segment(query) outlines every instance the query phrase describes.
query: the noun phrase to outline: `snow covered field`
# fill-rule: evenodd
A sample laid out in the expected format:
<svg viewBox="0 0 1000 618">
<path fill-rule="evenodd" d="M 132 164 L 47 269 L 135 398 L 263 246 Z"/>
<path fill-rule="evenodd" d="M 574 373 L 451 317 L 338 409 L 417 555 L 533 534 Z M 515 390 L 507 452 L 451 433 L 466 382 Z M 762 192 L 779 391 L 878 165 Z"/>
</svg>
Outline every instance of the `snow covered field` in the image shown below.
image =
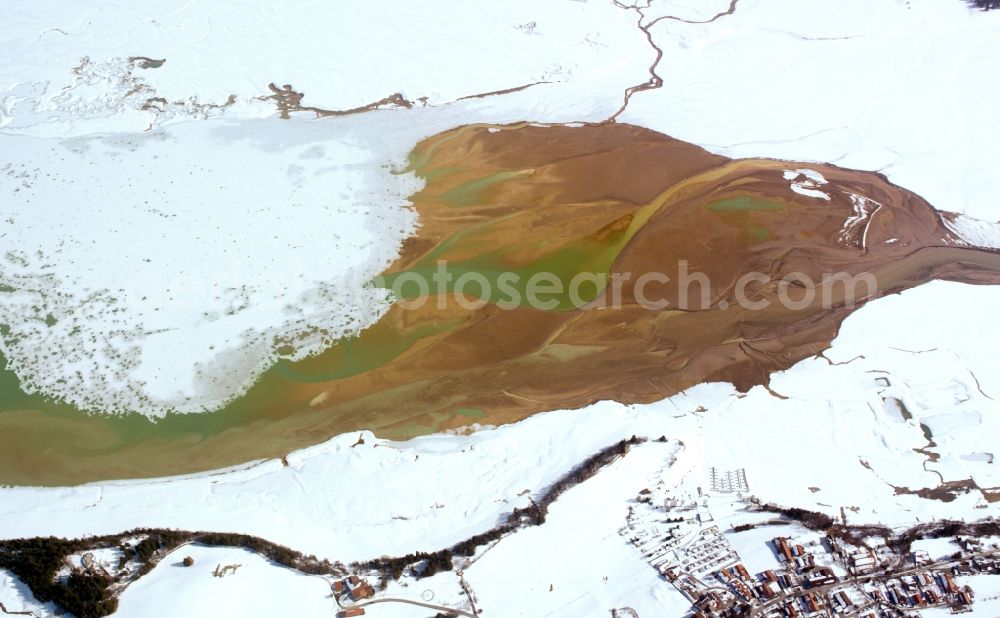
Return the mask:
<svg viewBox="0 0 1000 618">
<path fill-rule="evenodd" d="M 1000 98 L 1000 80 L 990 78 L 1000 63 L 1000 13 L 971 11 L 963 1 L 907 0 L 797 2 L 786 0 L 740 0 L 734 13 L 709 24 L 692 24 L 674 20 L 660 20 L 650 31 L 664 53 L 659 68 L 664 87 L 635 96 L 620 120 L 646 126 L 732 157 L 766 157 L 832 163 L 851 168 L 882 171 L 893 182 L 918 193 L 939 209 L 959 212 L 990 221 L 999 220 L 1000 177 L 992 168 L 1000 153 L 1000 117 L 983 103 Z"/>
<path fill-rule="evenodd" d="M 641 615 L 683 616 L 688 604 L 681 595 L 668 585 L 618 533 L 625 520 L 628 504 L 644 488 L 658 481 L 662 466 L 672 458 L 676 447 L 672 444 L 649 443 L 640 446 L 592 479 L 569 491 L 552 506 L 543 526 L 524 530 L 498 544 L 464 572 L 486 616 L 607 616 L 611 609 L 630 607 Z M 676 471 L 670 470 L 667 476 L 672 477 Z"/>
<path fill-rule="evenodd" d="M 374 322 L 389 307 L 385 292 L 365 285 L 394 259 L 400 242 L 412 231 L 415 215 L 401 206 L 419 185 L 411 176 L 388 173 L 386 139 L 370 131 L 370 121 L 318 124 L 216 120 L 178 124 L 167 131 L 87 136 L 62 141 L 5 135 L 4 225 L 0 234 L 6 251 L 0 282 L 7 289 L 0 307 L 0 322 L 10 326 L 3 351 L 26 386 L 90 410 L 158 413 L 168 410 L 195 411 L 225 403 L 275 360 L 282 341 L 294 344 L 283 356 L 300 357 L 323 350 L 334 341 Z"/>
<path fill-rule="evenodd" d="M 53 604 L 42 604 L 35 599 L 28 587 L 7 571 L 0 568 L 0 602 L 7 613 L 32 612 L 38 616 L 54 615 L 58 608 Z"/>
<path fill-rule="evenodd" d="M 608 2 L 494 2 L 450 3 L 428 0 L 393 5 L 356 1 L 323 6 L 313 2 L 247 3 L 223 0 L 208 3 L 108 0 L 86 7 L 65 0 L 39 8 L 9 11 L 0 44 L 5 51 L 0 71 L 0 125 L 9 131 L 55 134 L 85 130 L 143 130 L 154 120 L 221 114 L 205 105 L 224 105 L 231 95 L 236 99 L 224 114 L 256 117 L 273 113 L 274 103 L 263 104 L 256 98 L 272 94 L 267 84 L 290 85 L 307 96 L 303 103 L 334 111 L 362 107 L 397 92 L 416 105 L 440 105 L 460 98 L 541 83 L 542 93 L 531 93 L 540 114 L 550 105 L 560 112 L 572 107 L 582 112 L 613 99 L 617 105 L 624 89 L 642 79 L 650 52 L 645 40 L 636 33 L 633 16 Z M 168 113 L 140 109 L 148 98 L 164 98 Z M 153 61 L 138 69 L 127 59 L 137 57 Z"/>
<path fill-rule="evenodd" d="M 254 553 L 241 549 L 208 547 L 189 545 L 180 548 L 168 556 L 147 575 L 131 586 L 122 594 L 117 615 L 128 617 L 190 616 L 205 612 L 218 616 L 262 617 L 293 616 L 332 616 L 336 610 L 336 604 L 332 597 L 329 582 L 322 578 L 303 575 L 274 565 Z M 239 565 L 222 577 L 215 575 L 216 568 Z M 181 563 L 186 556 L 195 560 L 192 567 L 184 567 Z"/>
</svg>

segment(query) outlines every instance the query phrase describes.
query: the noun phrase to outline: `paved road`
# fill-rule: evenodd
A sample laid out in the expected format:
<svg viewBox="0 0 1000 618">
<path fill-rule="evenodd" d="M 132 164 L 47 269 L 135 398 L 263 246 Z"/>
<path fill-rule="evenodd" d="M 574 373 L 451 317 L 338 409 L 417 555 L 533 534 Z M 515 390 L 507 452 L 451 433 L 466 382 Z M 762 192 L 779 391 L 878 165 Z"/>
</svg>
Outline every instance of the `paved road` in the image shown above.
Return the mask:
<svg viewBox="0 0 1000 618">
<path fill-rule="evenodd" d="M 381 603 L 400 603 L 417 606 L 430 609 L 447 614 L 454 614 L 471 618 L 478 618 L 475 614 L 459 609 L 406 599 L 396 598 L 391 598 L 387 597 L 373 600 L 355 605 L 355 607 L 364 607 Z"/>
</svg>

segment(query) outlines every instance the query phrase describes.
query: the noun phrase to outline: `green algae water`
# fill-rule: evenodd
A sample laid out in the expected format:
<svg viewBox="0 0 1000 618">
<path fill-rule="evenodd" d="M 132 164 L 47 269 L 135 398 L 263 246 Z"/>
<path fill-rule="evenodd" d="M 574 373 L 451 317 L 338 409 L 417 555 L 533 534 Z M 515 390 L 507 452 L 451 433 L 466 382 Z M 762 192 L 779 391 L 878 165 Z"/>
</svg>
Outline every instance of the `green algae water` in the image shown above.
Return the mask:
<svg viewBox="0 0 1000 618">
<path fill-rule="evenodd" d="M 478 202 L 482 197 L 483 192 L 488 188 L 529 173 L 529 171 L 507 171 L 497 173 L 463 183 L 444 193 L 440 198 L 445 203 L 455 206 L 467 206 Z M 438 170 L 427 173 L 432 174 L 431 178 L 442 173 L 448 173 Z"/>
<path fill-rule="evenodd" d="M 706 205 L 706 208 L 712 211 L 722 213 L 746 212 L 759 211 L 764 212 L 782 210 L 788 208 L 790 204 L 773 200 L 768 200 L 750 196 L 736 196 L 711 202 Z"/>
<path fill-rule="evenodd" d="M 56 453 L 71 460 L 97 454 L 114 458 L 116 452 L 128 453 L 151 443 L 168 452 L 171 444 L 189 445 L 272 422 L 283 421 L 310 410 L 311 393 L 299 389 L 303 384 L 329 385 L 382 368 L 423 339 L 453 331 L 466 322 L 466 318 L 424 324 L 401 331 L 384 319 L 357 335 L 340 341 L 321 354 L 298 361 L 279 360 L 259 377 L 247 392 L 217 410 L 204 413 L 170 413 L 154 420 L 139 414 L 111 415 L 81 411 L 73 406 L 38 395 L 25 393 L 16 375 L 5 366 L 0 373 L 0 433 L 20 436 L 21 446 L 42 453 Z M 607 272 L 621 249 L 641 226 L 641 221 L 633 220 L 610 231 L 601 238 L 585 238 L 559 247 L 532 263 L 515 265 L 504 251 L 489 252 L 467 260 L 448 262 L 448 272 L 455 278 L 471 272 L 482 276 L 495 285 L 490 302 L 500 302 L 501 288 L 496 285 L 506 273 L 514 273 L 521 279 L 514 285 L 523 299 L 527 284 L 536 273 L 552 273 L 566 281 L 578 272 Z M 426 423 L 408 423 L 393 435 L 398 438 L 429 433 L 456 414 L 474 420 L 486 415 L 478 408 L 452 406 L 442 400 L 445 411 L 431 414 Z M 435 255 L 444 255 L 464 241 L 464 237 L 490 233 L 489 229 L 469 231 L 448 240 L 433 254 L 405 273 L 427 277 L 428 282 L 436 269 Z M 0 461 L 0 479 L 18 481 L 24 470 L 6 468 Z M 584 283 L 580 293 L 590 300 L 601 292 L 601 285 Z M 573 309 L 567 293 L 556 294 L 560 311 Z M 392 273 L 375 282 L 390 288 L 403 273 Z M 368 400 L 377 409 L 391 408 L 391 404 Z M 357 412 L 349 401 L 342 407 L 343 413 Z M 399 395 L 388 390 L 383 400 Z"/>
</svg>

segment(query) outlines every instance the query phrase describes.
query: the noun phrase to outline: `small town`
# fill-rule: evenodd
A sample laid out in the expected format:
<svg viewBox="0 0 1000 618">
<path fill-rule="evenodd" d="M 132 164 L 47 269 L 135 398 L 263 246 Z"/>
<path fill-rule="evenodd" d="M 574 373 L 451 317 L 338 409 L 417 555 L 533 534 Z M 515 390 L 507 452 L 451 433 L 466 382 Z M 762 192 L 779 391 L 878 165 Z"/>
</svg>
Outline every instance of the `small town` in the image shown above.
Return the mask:
<svg viewBox="0 0 1000 618">
<path fill-rule="evenodd" d="M 697 486 L 687 496 L 647 489 L 641 490 L 620 533 L 641 552 L 648 563 L 692 604 L 688 615 L 697 618 L 749 617 L 754 618 L 844 617 L 857 618 L 920 618 L 924 609 L 941 608 L 952 614 L 974 613 L 975 598 L 972 588 L 959 580 L 972 575 L 1000 575 L 1000 554 L 996 537 L 985 539 L 966 537 L 934 540 L 938 548 L 948 547 L 949 554 L 935 557 L 926 549 L 916 548 L 903 554 L 874 537 L 846 538 L 814 531 L 762 509 L 751 495 L 743 469 L 723 471 L 711 467 L 705 487 Z M 767 568 L 748 568 L 744 553 L 758 566 L 766 564 Z"/>
</svg>

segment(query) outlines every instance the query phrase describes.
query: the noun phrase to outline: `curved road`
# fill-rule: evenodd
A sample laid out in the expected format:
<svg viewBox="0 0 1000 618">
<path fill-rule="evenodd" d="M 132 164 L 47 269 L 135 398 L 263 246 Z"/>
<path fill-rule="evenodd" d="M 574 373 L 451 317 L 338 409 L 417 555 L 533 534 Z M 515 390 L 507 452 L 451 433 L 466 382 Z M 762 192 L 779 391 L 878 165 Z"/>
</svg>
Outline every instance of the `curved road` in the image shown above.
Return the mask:
<svg viewBox="0 0 1000 618">
<path fill-rule="evenodd" d="M 475 614 L 462 610 L 450 607 L 436 605 L 419 601 L 397 598 L 382 598 L 372 600 L 362 604 L 358 604 L 352 607 L 364 607 L 381 603 L 402 603 L 430 609 L 448 614 L 453 614 L 463 616 L 470 618 L 478 618 Z"/>
</svg>

